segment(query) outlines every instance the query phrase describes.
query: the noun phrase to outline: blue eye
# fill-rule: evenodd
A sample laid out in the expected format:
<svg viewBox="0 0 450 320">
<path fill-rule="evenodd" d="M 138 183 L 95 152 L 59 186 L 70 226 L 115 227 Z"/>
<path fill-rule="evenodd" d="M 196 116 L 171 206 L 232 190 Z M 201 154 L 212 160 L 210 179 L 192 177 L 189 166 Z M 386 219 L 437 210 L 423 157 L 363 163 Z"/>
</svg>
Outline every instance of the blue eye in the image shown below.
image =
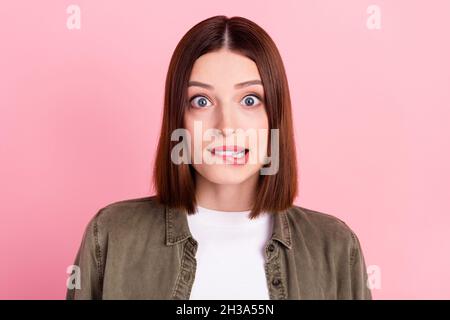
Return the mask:
<svg viewBox="0 0 450 320">
<path fill-rule="evenodd" d="M 192 106 L 192 102 L 196 100 L 198 105 L 194 105 L 194 107 L 199 108 L 205 108 L 211 106 L 206 104 L 209 102 L 210 102 L 206 97 L 200 95 L 196 96 L 195 96 L 189 100 Z"/>
<path fill-rule="evenodd" d="M 262 102 L 260 98 L 256 95 L 255 94 L 251 94 L 246 96 L 245 96 L 243 100 L 245 104 L 243 105 L 250 107 L 252 107 Z M 259 100 L 259 103 L 258 102 Z"/>
</svg>

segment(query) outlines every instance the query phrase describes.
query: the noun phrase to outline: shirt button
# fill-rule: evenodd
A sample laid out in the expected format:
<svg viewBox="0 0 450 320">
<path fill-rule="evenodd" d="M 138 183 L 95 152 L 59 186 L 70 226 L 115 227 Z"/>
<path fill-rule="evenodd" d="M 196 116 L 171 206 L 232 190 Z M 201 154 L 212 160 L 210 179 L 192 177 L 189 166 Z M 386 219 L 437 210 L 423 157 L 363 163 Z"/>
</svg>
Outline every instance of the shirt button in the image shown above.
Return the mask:
<svg viewBox="0 0 450 320">
<path fill-rule="evenodd" d="M 279 286 L 281 282 L 279 278 L 275 278 L 274 280 L 273 278 L 272 284 L 275 286 Z"/>
<path fill-rule="evenodd" d="M 276 247 L 272 244 L 271 243 L 268 247 L 268 250 L 271 252 L 273 252 L 275 248 Z"/>
</svg>

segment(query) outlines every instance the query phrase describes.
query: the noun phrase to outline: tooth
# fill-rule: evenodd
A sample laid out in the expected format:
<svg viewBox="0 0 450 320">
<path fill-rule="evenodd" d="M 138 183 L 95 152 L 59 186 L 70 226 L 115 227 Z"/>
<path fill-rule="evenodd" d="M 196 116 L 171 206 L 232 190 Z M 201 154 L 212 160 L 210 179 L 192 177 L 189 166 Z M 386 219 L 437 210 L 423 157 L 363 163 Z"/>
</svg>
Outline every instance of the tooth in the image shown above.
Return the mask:
<svg viewBox="0 0 450 320">
<path fill-rule="evenodd" d="M 244 151 L 241 151 L 237 153 L 233 156 L 236 158 L 242 158 L 244 155 Z"/>
<path fill-rule="evenodd" d="M 229 150 L 224 150 L 226 151 L 220 150 L 216 150 L 215 153 L 220 156 L 226 155 L 224 156 L 231 156 L 235 158 L 242 158 L 245 154 L 245 150 L 240 151 L 236 152 Z"/>
<path fill-rule="evenodd" d="M 229 150 L 224 151 L 220 151 L 218 150 L 214 152 L 219 155 L 233 156 L 231 155 L 233 155 L 233 151 L 227 151 Z"/>
</svg>

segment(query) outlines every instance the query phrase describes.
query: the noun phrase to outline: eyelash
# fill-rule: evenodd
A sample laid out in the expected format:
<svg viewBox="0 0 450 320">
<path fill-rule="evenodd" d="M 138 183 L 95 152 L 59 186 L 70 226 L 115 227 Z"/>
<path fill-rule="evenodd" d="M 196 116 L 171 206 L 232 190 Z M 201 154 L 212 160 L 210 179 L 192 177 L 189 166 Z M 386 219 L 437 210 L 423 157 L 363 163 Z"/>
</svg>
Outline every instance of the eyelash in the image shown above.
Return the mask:
<svg viewBox="0 0 450 320">
<path fill-rule="evenodd" d="M 193 108 L 197 108 L 201 109 L 206 107 L 196 107 L 192 106 L 192 102 L 195 98 L 199 97 L 203 97 L 207 99 L 211 102 L 211 99 L 206 95 L 199 94 L 195 95 L 189 99 L 189 106 Z M 244 98 L 245 98 L 249 96 L 253 96 L 260 100 L 260 104 L 262 104 L 264 101 L 258 94 L 254 93 L 250 93 L 244 96 Z M 254 106 L 250 106 L 247 108 L 257 107 L 258 105 L 258 104 Z"/>
</svg>

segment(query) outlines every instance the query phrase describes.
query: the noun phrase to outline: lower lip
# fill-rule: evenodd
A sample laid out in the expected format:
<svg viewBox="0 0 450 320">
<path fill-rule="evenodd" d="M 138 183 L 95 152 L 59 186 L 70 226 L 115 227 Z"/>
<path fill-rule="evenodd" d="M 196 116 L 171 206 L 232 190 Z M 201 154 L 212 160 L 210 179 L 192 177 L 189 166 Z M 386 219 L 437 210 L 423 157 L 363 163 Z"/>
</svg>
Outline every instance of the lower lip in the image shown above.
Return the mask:
<svg viewBox="0 0 450 320">
<path fill-rule="evenodd" d="M 216 155 L 214 152 L 210 151 L 213 156 L 220 157 L 224 160 L 227 161 L 225 164 L 238 165 L 243 165 L 247 163 L 248 161 L 249 155 L 249 151 L 245 152 L 245 153 L 244 157 L 240 158 L 235 158 L 231 156 L 224 155 L 220 156 L 221 155 Z"/>
</svg>

